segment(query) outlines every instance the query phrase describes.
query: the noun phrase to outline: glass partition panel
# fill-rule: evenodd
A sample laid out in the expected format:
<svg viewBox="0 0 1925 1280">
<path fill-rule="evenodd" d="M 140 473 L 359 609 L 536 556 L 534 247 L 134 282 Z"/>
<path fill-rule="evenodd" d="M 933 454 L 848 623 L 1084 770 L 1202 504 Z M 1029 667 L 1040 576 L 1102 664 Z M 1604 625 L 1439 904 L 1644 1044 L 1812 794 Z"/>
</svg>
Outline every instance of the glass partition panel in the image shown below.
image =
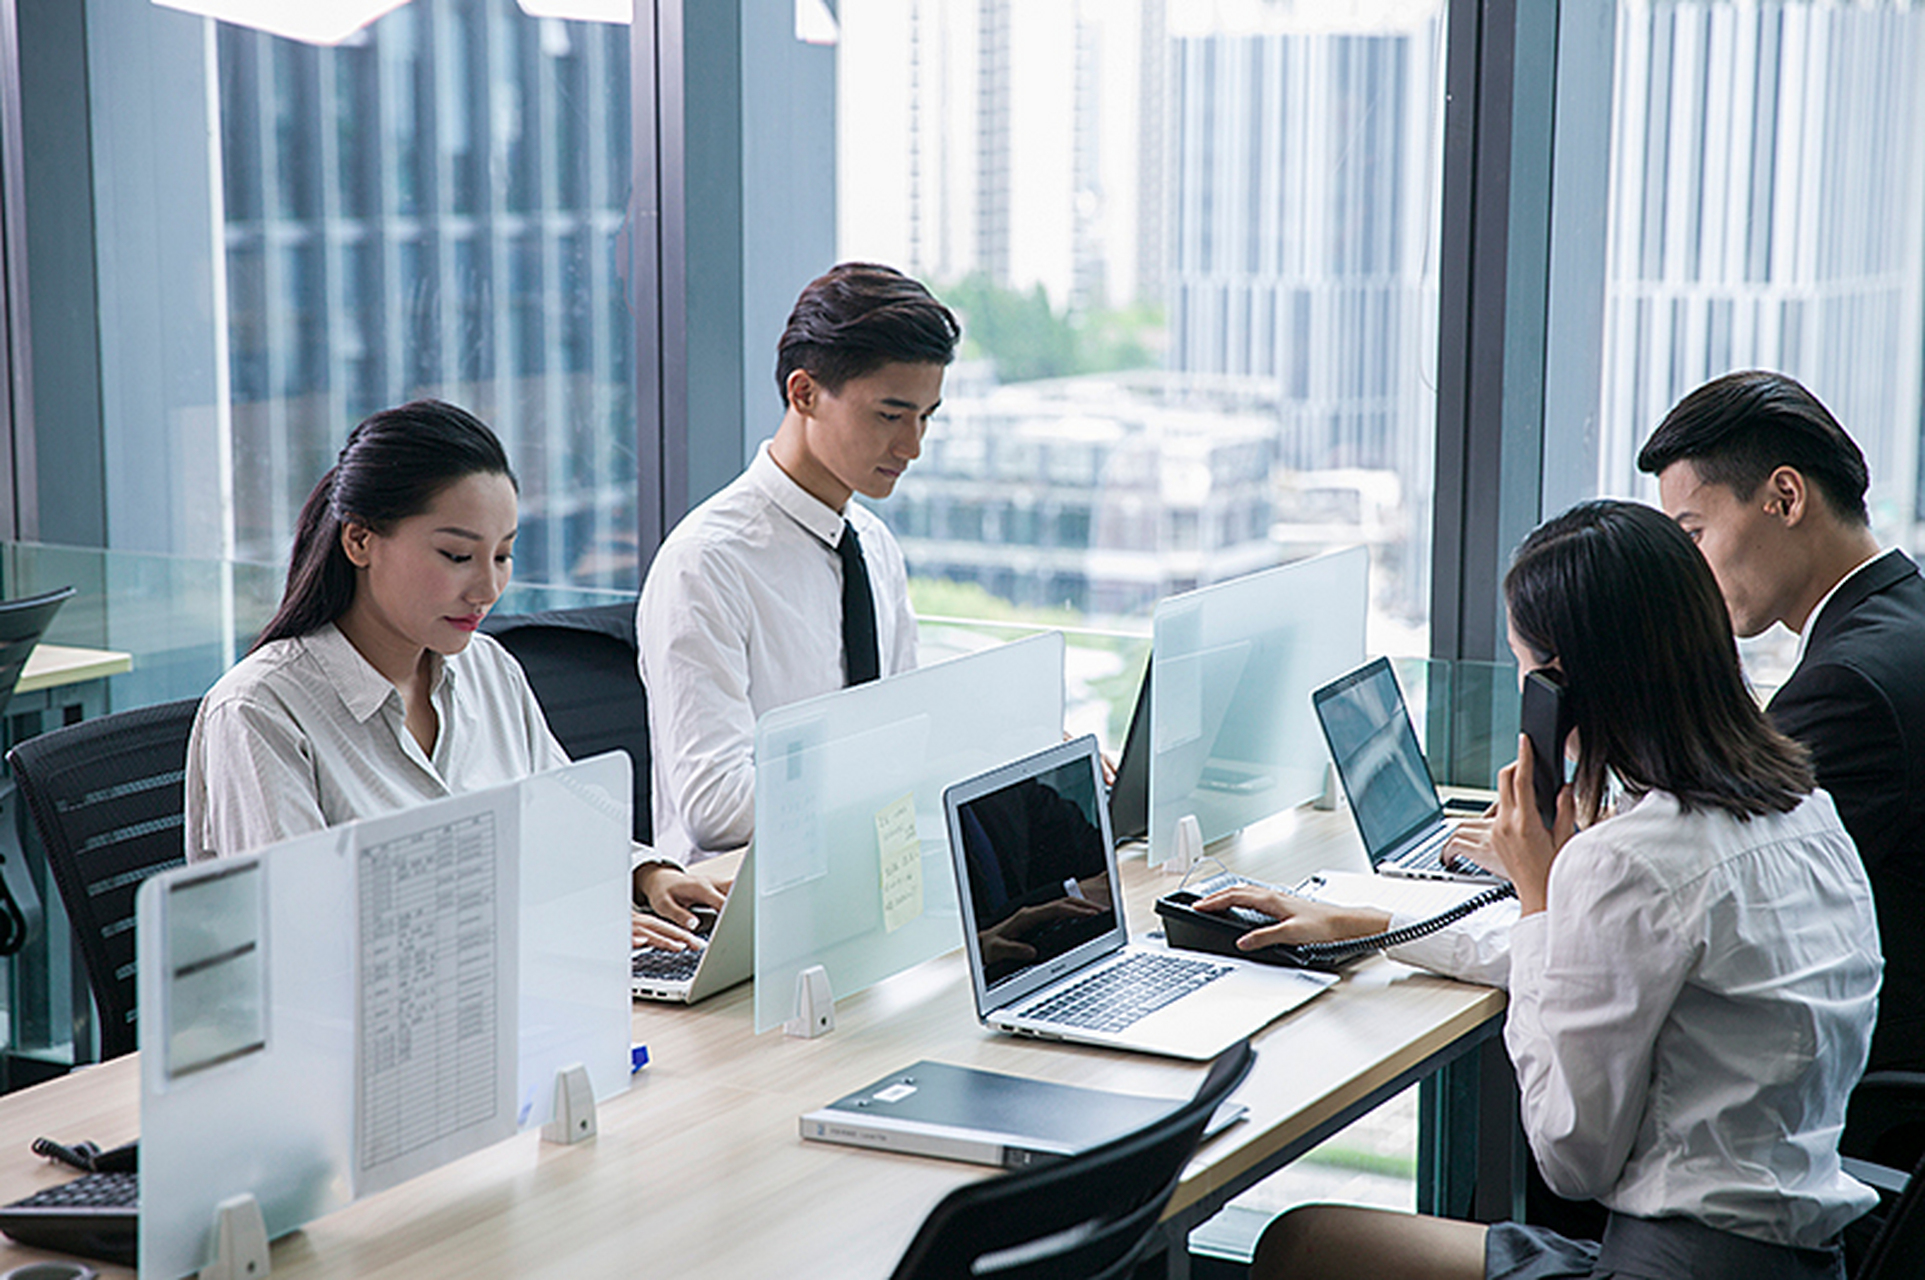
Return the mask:
<svg viewBox="0 0 1925 1280">
<path fill-rule="evenodd" d="M 1063 635 L 1065 688 L 1064 730 L 1071 735 L 1094 734 L 1113 761 L 1120 755 L 1140 685 L 1149 660 L 1150 637 L 1146 632 L 1077 627 L 1053 627 L 1041 624 L 925 614 L 918 608 L 920 665 L 925 665 L 982 649 L 985 645 L 1052 631 Z"/>
<path fill-rule="evenodd" d="M 961 945 L 960 923 L 942 799 L 946 786 L 1062 740 L 1064 648 L 1062 636 L 1050 632 L 769 712 L 758 724 L 756 738 L 755 1023 L 758 1033 L 782 1025 L 792 1014 L 797 974 L 816 963 L 826 967 L 834 996 L 843 997 Z"/>
<path fill-rule="evenodd" d="M 1498 770 L 1516 759 L 1516 736 L 1519 730 L 1520 699 L 1517 667 L 1511 663 L 1393 658 L 1392 662 L 1435 782 L 1443 787 L 1495 789 Z"/>
<path fill-rule="evenodd" d="M 1150 774 L 1150 859 L 1153 866 L 1172 856 L 1179 819 L 1194 814 L 1206 843 L 1322 794 L 1326 756 L 1308 696 L 1312 690 L 1359 664 L 1363 658 L 1369 557 L 1360 546 L 1165 599 L 1156 608 L 1151 688 L 1153 753 Z"/>
<path fill-rule="evenodd" d="M 597 1099 L 627 1089 L 630 1024 L 628 981 L 629 762 L 617 752 L 508 785 L 297 838 L 256 855 L 168 872 L 143 885 L 138 910 L 142 1114 L 140 1271 L 161 1277 L 191 1274 L 211 1261 L 216 1206 L 236 1194 L 256 1197 L 270 1237 L 550 1117 L 557 1070 L 583 1063 Z"/>
</svg>

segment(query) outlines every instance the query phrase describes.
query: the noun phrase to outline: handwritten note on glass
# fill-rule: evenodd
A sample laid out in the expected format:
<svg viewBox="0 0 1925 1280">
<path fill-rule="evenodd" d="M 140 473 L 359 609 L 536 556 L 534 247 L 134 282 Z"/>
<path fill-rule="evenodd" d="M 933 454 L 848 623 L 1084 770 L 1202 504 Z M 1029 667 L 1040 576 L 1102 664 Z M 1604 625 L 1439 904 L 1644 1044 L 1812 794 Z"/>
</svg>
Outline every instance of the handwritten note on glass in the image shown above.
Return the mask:
<svg viewBox="0 0 1925 1280">
<path fill-rule="evenodd" d="M 881 884 L 885 927 L 888 932 L 893 932 L 921 915 L 924 908 L 920 842 L 917 833 L 914 793 L 908 793 L 875 814 L 880 860 Z"/>
</svg>

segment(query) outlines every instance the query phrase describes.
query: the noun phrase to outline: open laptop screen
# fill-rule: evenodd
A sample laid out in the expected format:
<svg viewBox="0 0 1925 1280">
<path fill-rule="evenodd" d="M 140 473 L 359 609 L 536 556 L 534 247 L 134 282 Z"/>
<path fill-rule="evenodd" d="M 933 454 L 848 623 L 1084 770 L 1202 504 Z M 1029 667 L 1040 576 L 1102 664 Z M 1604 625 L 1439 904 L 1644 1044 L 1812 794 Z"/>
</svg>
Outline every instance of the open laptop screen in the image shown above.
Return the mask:
<svg viewBox="0 0 1925 1280">
<path fill-rule="evenodd" d="M 1393 670 L 1387 660 L 1380 658 L 1316 691 L 1312 696 L 1322 728 L 1373 864 L 1417 830 L 1443 817 L 1434 782 L 1408 716 Z"/>
<path fill-rule="evenodd" d="M 997 987 L 1115 930 L 1119 924 L 1109 881 L 1109 857 L 1098 809 L 1100 801 L 1096 772 L 1086 755 L 1077 755 L 956 803 L 952 822 L 961 842 L 964 904 L 982 961 L 984 989 Z"/>
</svg>

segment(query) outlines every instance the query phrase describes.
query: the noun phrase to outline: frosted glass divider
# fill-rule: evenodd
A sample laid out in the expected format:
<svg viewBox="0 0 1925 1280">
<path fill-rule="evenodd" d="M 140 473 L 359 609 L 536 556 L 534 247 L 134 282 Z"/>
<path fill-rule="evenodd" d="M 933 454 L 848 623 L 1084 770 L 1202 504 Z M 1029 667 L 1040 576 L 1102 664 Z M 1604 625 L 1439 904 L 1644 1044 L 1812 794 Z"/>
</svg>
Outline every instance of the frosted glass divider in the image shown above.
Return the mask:
<svg viewBox="0 0 1925 1280">
<path fill-rule="evenodd" d="M 761 717 L 756 731 L 755 912 L 755 1026 L 758 1033 L 782 1026 L 792 1013 L 797 973 L 822 963 L 838 1000 L 961 945 L 961 927 L 942 804 L 946 786 L 1061 741 L 1064 702 L 1064 639 L 1053 631 L 772 711 Z"/>
<path fill-rule="evenodd" d="M 1369 560 L 1366 548 L 1349 548 L 1166 598 L 1155 609 L 1151 688 L 1153 749 L 1150 770 L 1149 861 L 1158 865 L 1173 854 L 1177 823 L 1184 815 L 1195 815 L 1206 843 L 1320 795 L 1328 756 L 1310 704 L 1310 691 L 1362 663 L 1364 652 Z"/>
<path fill-rule="evenodd" d="M 212 1260 L 215 1208 L 232 1195 L 253 1194 L 272 1238 L 404 1179 L 550 1118 L 556 1070 L 582 1061 L 599 1100 L 629 1087 L 629 766 L 619 751 L 514 783 L 295 838 L 248 856 L 166 872 L 142 884 L 137 904 L 137 976 L 142 1087 L 139 1269 L 164 1278 L 192 1274 Z M 465 1051 L 441 1056 L 454 1069 L 458 1103 L 377 1114 L 381 1084 L 446 1043 Z M 424 977 L 436 960 L 441 949 L 439 1016 L 411 1019 L 403 1005 L 435 997 Z M 439 904 L 402 897 L 423 880 L 440 889 Z M 388 1016 L 384 1027 L 356 1030 L 362 1010 Z M 386 1159 L 369 1160 L 384 1139 Z"/>
</svg>

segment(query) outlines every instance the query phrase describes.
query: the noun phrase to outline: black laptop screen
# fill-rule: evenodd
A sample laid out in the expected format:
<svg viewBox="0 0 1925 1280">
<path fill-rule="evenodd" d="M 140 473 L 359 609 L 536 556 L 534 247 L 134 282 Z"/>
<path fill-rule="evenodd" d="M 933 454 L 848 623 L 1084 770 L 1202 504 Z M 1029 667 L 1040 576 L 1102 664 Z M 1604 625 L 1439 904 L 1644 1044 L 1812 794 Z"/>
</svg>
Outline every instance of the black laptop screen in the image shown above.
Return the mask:
<svg viewBox="0 0 1925 1280">
<path fill-rule="evenodd" d="M 969 906 L 983 962 L 985 988 L 992 987 L 1116 929 L 1117 921 L 1097 807 L 1099 800 L 1094 772 L 1087 758 L 1078 758 L 957 805 L 956 815 L 967 871 Z"/>
<path fill-rule="evenodd" d="M 1411 834 L 1443 815 L 1436 789 L 1388 661 L 1379 659 L 1314 694 L 1319 720 L 1369 854 L 1374 863 Z"/>
</svg>

